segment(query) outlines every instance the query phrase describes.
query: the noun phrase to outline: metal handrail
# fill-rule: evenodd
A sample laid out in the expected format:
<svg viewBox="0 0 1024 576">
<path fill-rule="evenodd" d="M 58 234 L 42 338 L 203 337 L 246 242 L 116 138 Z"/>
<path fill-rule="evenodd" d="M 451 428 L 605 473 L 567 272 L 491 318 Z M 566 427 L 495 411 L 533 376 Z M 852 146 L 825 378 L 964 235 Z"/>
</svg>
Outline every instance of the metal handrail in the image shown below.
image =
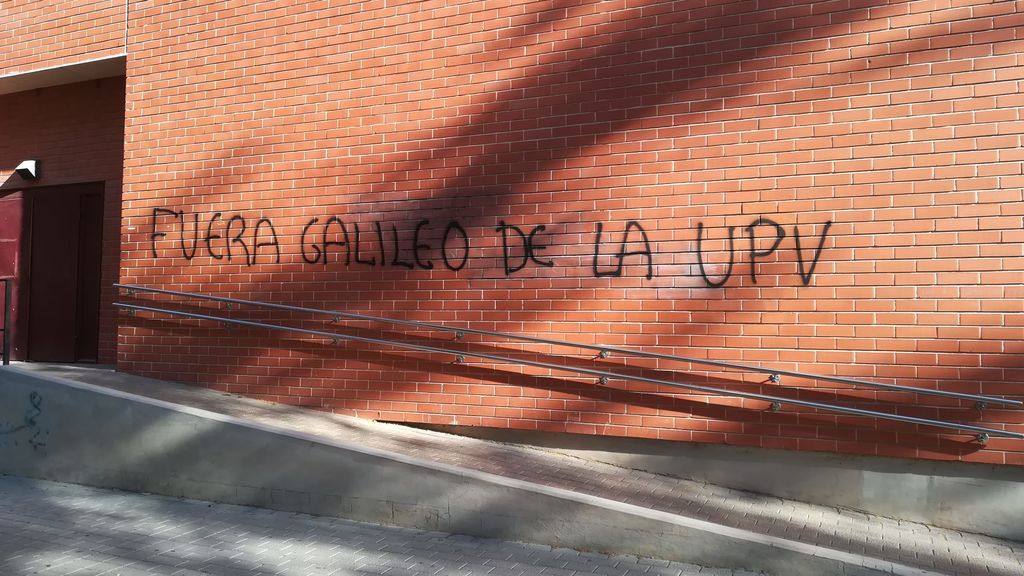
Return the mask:
<svg viewBox="0 0 1024 576">
<path fill-rule="evenodd" d="M 418 327 L 433 330 L 453 332 L 457 334 L 475 334 L 535 343 L 571 347 L 596 351 L 604 358 L 613 353 L 622 355 L 693 363 L 770 374 L 773 382 L 778 383 L 782 375 L 815 380 L 871 387 L 881 389 L 937 396 L 973 401 L 981 405 L 992 403 L 1016 406 L 1023 406 L 1024 402 L 1004 398 L 883 383 L 833 376 L 811 374 L 794 371 L 746 365 L 728 362 L 605 346 L 586 344 L 466 328 L 462 328 L 398 319 L 264 302 L 138 286 L 115 283 L 115 287 L 131 291 L 155 293 L 282 310 L 331 316 L 336 319 L 344 318 Z"/>
<path fill-rule="evenodd" d="M 468 356 L 594 376 L 611 379 L 628 380 L 662 385 L 696 391 L 770 402 L 774 409 L 781 404 L 795 405 L 844 413 L 957 430 L 975 432 L 977 440 L 984 444 L 990 436 L 1024 439 L 1024 434 L 993 428 L 902 415 L 753 393 L 716 388 L 699 384 L 682 382 L 530 360 L 510 358 L 481 352 L 459 351 L 413 343 L 294 327 L 254 321 L 227 318 L 205 314 L 115 302 L 113 306 L 123 309 L 166 314 L 188 318 L 213 321 L 244 326 L 280 330 L 329 338 L 333 341 L 348 340 L 393 346 L 420 351 Z"/>
</svg>

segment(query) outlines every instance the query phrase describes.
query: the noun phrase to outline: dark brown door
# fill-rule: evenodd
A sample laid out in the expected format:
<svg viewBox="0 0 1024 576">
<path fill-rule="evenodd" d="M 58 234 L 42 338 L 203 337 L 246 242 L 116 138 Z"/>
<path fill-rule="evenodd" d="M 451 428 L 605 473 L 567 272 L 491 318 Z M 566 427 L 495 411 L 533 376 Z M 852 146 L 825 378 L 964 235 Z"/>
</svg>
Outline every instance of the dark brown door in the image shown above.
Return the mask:
<svg viewBox="0 0 1024 576">
<path fill-rule="evenodd" d="M 31 231 L 29 273 L 28 360 L 57 362 L 96 361 L 98 354 L 98 314 L 99 304 L 102 214 L 102 184 L 90 184 L 39 189 L 31 191 Z"/>
</svg>

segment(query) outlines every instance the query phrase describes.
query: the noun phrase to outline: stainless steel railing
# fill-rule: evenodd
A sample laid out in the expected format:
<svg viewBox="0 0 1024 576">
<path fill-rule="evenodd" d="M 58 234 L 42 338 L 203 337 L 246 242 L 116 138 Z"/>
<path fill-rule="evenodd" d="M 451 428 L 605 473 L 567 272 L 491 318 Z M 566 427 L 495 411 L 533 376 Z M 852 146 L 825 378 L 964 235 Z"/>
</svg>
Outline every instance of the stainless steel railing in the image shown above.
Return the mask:
<svg viewBox="0 0 1024 576">
<path fill-rule="evenodd" d="M 425 352 L 443 353 L 455 356 L 457 362 L 462 362 L 466 356 L 556 370 L 598 377 L 603 385 L 612 379 L 650 383 L 719 395 L 767 401 L 775 411 L 785 404 L 957 430 L 975 432 L 977 441 L 985 443 L 990 435 L 1024 439 L 1024 434 L 1000 429 L 795 399 L 723 389 L 705 385 L 524 359 L 466 350 L 456 350 L 401 341 L 294 327 L 128 303 L 116 302 L 115 307 L 132 311 L 141 311 L 260 328 L 286 331 L 329 338 L 333 341 L 348 340 L 387 345 Z M 1021 406 L 1024 402 L 999 397 L 944 391 L 769 368 L 621 348 L 600 346 L 481 330 L 454 327 L 352 313 L 319 309 L 130 285 L 115 284 L 130 294 L 138 292 L 159 294 L 238 305 L 330 316 L 336 321 L 342 318 L 416 327 L 423 329 L 453 332 L 459 338 L 468 333 L 521 341 L 597 351 L 603 359 L 613 354 L 678 361 L 769 374 L 772 382 L 779 382 L 781 375 L 877 388 L 974 401 L 979 410 L 990 404 Z"/>
</svg>

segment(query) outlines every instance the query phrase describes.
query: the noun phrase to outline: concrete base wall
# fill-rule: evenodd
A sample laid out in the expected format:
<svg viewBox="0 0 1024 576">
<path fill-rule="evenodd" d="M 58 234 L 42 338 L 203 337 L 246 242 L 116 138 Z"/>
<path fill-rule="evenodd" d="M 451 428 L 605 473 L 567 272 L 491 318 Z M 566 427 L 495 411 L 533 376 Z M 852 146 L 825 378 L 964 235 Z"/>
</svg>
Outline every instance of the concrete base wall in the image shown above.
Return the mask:
<svg viewBox="0 0 1024 576">
<path fill-rule="evenodd" d="M 346 518 L 403 526 L 501 538 L 612 553 L 625 553 L 790 575 L 877 574 L 887 568 L 861 565 L 862 559 L 832 551 L 556 489 L 358 447 L 320 441 L 315 437 L 268 428 L 217 414 L 80 383 L 41 378 L 12 368 L 0 370 L 0 473 Z"/>
<path fill-rule="evenodd" d="M 872 457 L 865 457 L 662 441 L 464 427 L 430 426 L 436 430 L 494 440 L 527 444 L 562 453 L 626 467 L 817 504 L 846 507 L 885 516 L 1024 542 L 1024 468 L 1019 467 Z"/>
</svg>

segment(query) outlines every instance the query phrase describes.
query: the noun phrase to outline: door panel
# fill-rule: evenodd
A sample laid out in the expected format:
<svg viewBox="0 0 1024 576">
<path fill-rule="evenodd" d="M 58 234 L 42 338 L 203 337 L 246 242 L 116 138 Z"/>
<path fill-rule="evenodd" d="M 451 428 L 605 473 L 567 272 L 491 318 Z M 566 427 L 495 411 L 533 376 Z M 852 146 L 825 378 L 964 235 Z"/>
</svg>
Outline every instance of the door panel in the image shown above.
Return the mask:
<svg viewBox="0 0 1024 576">
<path fill-rule="evenodd" d="M 100 279 L 102 248 L 102 229 L 103 211 L 102 196 L 97 194 L 82 195 L 80 204 L 78 280 L 77 291 L 76 361 L 97 361 L 99 342 L 98 338 L 100 293 Z"/>
<path fill-rule="evenodd" d="M 77 299 L 76 293 L 78 270 L 77 251 L 79 218 L 78 197 L 49 192 L 35 195 L 32 200 L 32 235 L 31 240 L 29 334 L 29 356 L 30 360 L 69 362 L 74 360 Z"/>
<path fill-rule="evenodd" d="M 33 190 L 31 196 L 31 230 L 29 266 L 28 359 L 35 361 L 68 362 L 83 360 L 96 360 L 98 344 L 98 321 L 102 212 L 102 185 L 79 185 Z"/>
<path fill-rule="evenodd" d="M 20 275 L 19 271 L 23 261 L 22 254 L 23 246 L 22 237 L 24 196 L 19 192 L 0 194 L 0 278 L 7 278 L 13 281 L 11 303 L 3 302 L 2 289 L 0 293 L 0 315 L 6 310 L 11 316 L 9 323 L 12 333 L 7 335 L 10 340 L 12 359 L 22 359 L 23 341 L 19 336 L 24 331 L 19 331 L 19 286 L 17 280 Z"/>
</svg>

